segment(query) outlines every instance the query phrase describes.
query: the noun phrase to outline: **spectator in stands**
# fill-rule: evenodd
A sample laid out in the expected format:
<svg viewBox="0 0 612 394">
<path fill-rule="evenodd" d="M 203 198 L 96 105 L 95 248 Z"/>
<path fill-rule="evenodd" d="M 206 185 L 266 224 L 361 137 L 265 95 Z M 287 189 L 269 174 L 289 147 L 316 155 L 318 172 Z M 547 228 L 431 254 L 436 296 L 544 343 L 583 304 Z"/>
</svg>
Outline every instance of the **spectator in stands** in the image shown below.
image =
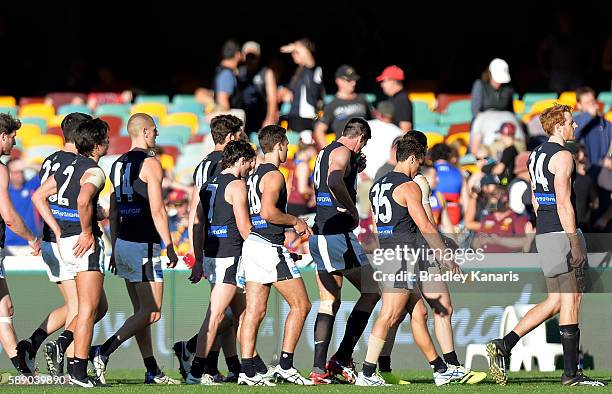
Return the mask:
<svg viewBox="0 0 612 394">
<path fill-rule="evenodd" d="M 502 111 L 490 110 L 481 113 L 474 119 L 470 133 L 470 151 L 475 153 L 481 145 L 491 147 L 493 156 L 497 155 L 496 154 L 494 143 L 499 137 L 499 131 L 504 123 L 512 123 L 515 127 L 515 132 L 514 139 L 520 150 L 523 150 L 525 145 L 525 135 L 522 127 L 513 111 Z"/>
<path fill-rule="evenodd" d="M 527 216 L 519 216 L 509 208 L 508 194 L 504 187 L 496 186 L 489 197 L 489 201 L 487 207 L 488 213 L 484 215 L 481 220 L 481 225 L 472 243 L 473 249 L 482 248 L 485 253 L 524 252 L 528 252 L 531 248 L 534 237 L 533 229 Z"/>
<path fill-rule="evenodd" d="M 491 156 L 489 148 L 483 145 L 474 153 L 476 169 L 468 178 L 466 185 L 468 193 L 470 193 L 474 190 L 477 192 L 480 188 L 480 182 L 484 176 L 490 174 L 492 169 L 496 164 L 495 160 Z"/>
<path fill-rule="evenodd" d="M 36 212 L 32 203 L 31 198 L 36 189 L 41 185 L 39 179 L 36 175 L 27 180 L 24 173 L 26 167 L 24 161 L 19 159 L 11 159 L 7 164 L 10 180 L 9 189 L 9 196 L 14 206 L 16 212 L 22 217 L 25 224 L 36 235 L 40 234 L 42 229 L 42 223 L 40 218 Z M 27 255 L 30 248 L 27 241 L 16 235 L 7 225 L 5 243 L 7 255 Z"/>
<path fill-rule="evenodd" d="M 585 146 L 574 143 L 567 143 L 566 146 L 570 151 L 575 160 L 576 172 L 576 177 L 573 186 L 575 194 L 577 226 L 584 232 L 589 232 L 591 228 L 590 224 L 592 212 L 598 208 L 598 191 L 597 185 L 587 173 L 588 161 Z"/>
<path fill-rule="evenodd" d="M 522 152 L 515 158 L 514 171 L 515 178 L 508 184 L 509 198 L 509 206 L 517 215 L 529 215 L 535 224 L 535 218 L 531 198 L 531 189 L 530 178 L 527 164 L 530 152 Z"/>
<path fill-rule="evenodd" d="M 392 142 L 389 155 L 388 161 L 381 166 L 376 172 L 374 176 L 373 181 L 375 181 L 389 172 L 393 170 L 397 163 L 396 157 L 397 145 L 402 136 L 397 136 Z"/>
<path fill-rule="evenodd" d="M 412 104 L 408 97 L 408 93 L 404 88 L 403 82 L 405 78 L 403 70 L 397 66 L 394 65 L 386 67 L 381 74 L 375 80 L 380 83 L 383 93 L 389 97 L 389 101 L 393 103 L 394 111 L 392 122 L 405 132 L 411 131 L 413 124 L 413 109 Z"/>
<path fill-rule="evenodd" d="M 368 122 L 372 133 L 372 137 L 362 151 L 366 156 L 367 160 L 364 172 L 371 180 L 375 179 L 378 170 L 387 162 L 391 160 L 395 160 L 394 152 L 391 157 L 387 156 L 387 152 L 390 152 L 397 137 L 401 137 L 404 133 L 399 127 L 392 123 L 394 108 L 393 104 L 389 101 L 383 101 L 378 104 L 376 114 L 376 118 Z"/>
<path fill-rule="evenodd" d="M 295 64 L 298 66 L 287 88 L 283 88 L 279 89 L 280 101 L 287 102 L 291 102 L 291 106 L 288 116 L 288 129 L 299 132 L 305 130 L 313 130 L 314 122 L 318 111 L 321 107 L 325 93 L 322 76 L 322 68 L 316 65 L 314 43 L 307 38 L 303 38 L 280 48 L 281 52 L 286 53 L 290 53 Z"/>
<path fill-rule="evenodd" d="M 238 83 L 242 96 L 242 107 L 246 112 L 245 130 L 247 133 L 256 132 L 264 126 L 278 123 L 277 83 L 275 74 L 271 68 L 261 65 L 261 51 L 260 46 L 257 42 L 249 41 L 242 45 L 242 56 L 245 63 L 238 68 Z"/>
<path fill-rule="evenodd" d="M 335 133 L 336 139 L 340 137 L 348 120 L 354 117 L 359 117 L 367 120 L 371 119 L 371 115 L 368 102 L 363 96 L 356 94 L 355 90 L 357 82 L 360 77 L 356 72 L 354 68 L 348 65 L 342 65 L 337 70 L 335 76 L 335 82 L 338 89 L 334 99 L 328 104 L 324 108 L 322 116 L 316 124 L 313 135 L 318 147 L 321 149 L 327 145 L 326 138 L 326 132 L 330 132 Z"/>
<path fill-rule="evenodd" d="M 483 217 L 489 214 L 488 205 L 491 195 L 499 184 L 499 180 L 497 176 L 493 175 L 486 175 L 481 180 L 479 188 L 470 191 L 468 204 L 467 202 L 464 218 L 464 224 L 466 228 L 471 231 L 479 231 L 481 227 L 481 221 Z"/>
<path fill-rule="evenodd" d="M 588 87 L 583 87 L 576 90 L 576 96 L 577 102 L 576 109 L 582 113 L 573 117 L 578 126 L 575 133 L 576 140 L 585 146 L 588 157 L 591 163 L 589 171 L 595 181 L 596 180 L 609 147 L 612 142 L 612 124 L 604 118 L 599 109 L 594 90 Z"/>
<path fill-rule="evenodd" d="M 499 177 L 501 185 L 506 185 L 511 181 L 514 176 L 514 166 L 515 160 L 518 155 L 518 151 L 515 146 L 514 135 L 515 137 L 516 127 L 511 123 L 503 123 L 499 131 L 500 138 L 499 143 L 503 148 L 499 162 L 493 167 L 491 172 Z"/>
<path fill-rule="evenodd" d="M 457 225 L 461 218 L 461 211 L 460 200 L 467 201 L 467 196 L 462 196 L 462 192 L 467 193 L 465 180 L 460 170 L 450 163 L 452 152 L 451 148 L 446 143 L 440 143 L 435 145 L 431 149 L 430 154 L 433 165 L 436 169 L 440 182 L 438 188 L 448 203 L 448 208 L 449 216 L 453 225 Z"/>
<path fill-rule="evenodd" d="M 232 108 L 242 108 L 242 98 L 236 76 L 238 72 L 238 67 L 242 59 L 242 56 L 239 45 L 233 40 L 228 40 L 223 44 L 222 51 L 222 59 L 216 71 L 214 86 L 216 106 L 216 111 L 228 111 Z"/>
<path fill-rule="evenodd" d="M 449 217 L 448 214 L 446 201 L 441 193 L 437 190 L 440 180 L 438 176 L 435 167 L 427 165 L 422 165 L 420 172 L 426 179 L 430 187 L 431 193 L 429 200 L 434 220 L 439 229 L 445 234 L 449 234 L 454 233 L 454 229 Z"/>
<path fill-rule="evenodd" d="M 490 110 L 513 112 L 513 97 L 514 91 L 513 87 L 507 84 L 511 81 L 508 64 L 503 59 L 495 58 L 490 63 L 487 69 L 483 72 L 482 77 L 474 82 L 471 93 L 471 108 L 474 119 L 479 113 Z"/>
<path fill-rule="evenodd" d="M 169 192 L 167 200 L 169 227 L 177 255 L 184 255 L 189 252 L 191 248 L 188 233 L 189 214 L 188 211 L 188 193 L 183 190 L 176 189 Z"/>
<path fill-rule="evenodd" d="M 315 204 L 314 195 L 314 190 L 312 180 L 312 170 L 310 161 L 317 156 L 318 151 L 315 144 L 307 144 L 300 142 L 298 150 L 295 154 L 293 160 L 294 167 L 290 171 L 287 184 L 287 188 L 289 191 L 287 201 L 287 212 L 292 215 L 297 216 L 305 215 L 314 211 Z"/>
</svg>

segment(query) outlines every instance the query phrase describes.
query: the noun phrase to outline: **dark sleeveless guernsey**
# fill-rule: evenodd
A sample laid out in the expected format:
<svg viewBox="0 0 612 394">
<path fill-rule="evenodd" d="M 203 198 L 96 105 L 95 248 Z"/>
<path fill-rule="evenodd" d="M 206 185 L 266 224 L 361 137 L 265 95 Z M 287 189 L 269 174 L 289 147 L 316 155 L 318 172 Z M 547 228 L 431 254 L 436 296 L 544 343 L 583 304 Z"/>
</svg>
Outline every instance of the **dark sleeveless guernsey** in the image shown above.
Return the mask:
<svg viewBox="0 0 612 394">
<path fill-rule="evenodd" d="M 261 210 L 262 193 L 260 187 L 260 183 L 265 174 L 275 171 L 279 171 L 275 165 L 268 163 L 263 163 L 257 169 L 247 180 L 249 199 L 250 216 L 253 227 L 251 231 L 259 235 L 274 244 L 283 245 L 285 239 L 284 230 L 284 226 L 271 223 L 261 218 L 260 214 Z M 281 212 L 286 213 L 287 203 L 287 191 L 283 176 L 283 181 L 276 206 Z"/>
</svg>

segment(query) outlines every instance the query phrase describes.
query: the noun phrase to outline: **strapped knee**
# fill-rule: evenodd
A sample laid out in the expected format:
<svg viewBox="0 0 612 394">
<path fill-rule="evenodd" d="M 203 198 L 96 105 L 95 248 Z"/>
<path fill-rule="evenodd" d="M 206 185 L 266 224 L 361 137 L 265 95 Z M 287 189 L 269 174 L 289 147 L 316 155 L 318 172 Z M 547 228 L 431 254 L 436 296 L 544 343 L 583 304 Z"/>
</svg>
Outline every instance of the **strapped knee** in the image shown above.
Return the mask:
<svg viewBox="0 0 612 394">
<path fill-rule="evenodd" d="M 340 300 L 321 300 L 319 306 L 319 313 L 326 314 L 333 316 L 335 316 L 336 313 L 339 308 L 340 304 Z"/>
<path fill-rule="evenodd" d="M 0 323 L 12 324 L 13 320 L 13 316 L 12 315 L 7 317 L 1 316 L 0 317 Z"/>
</svg>

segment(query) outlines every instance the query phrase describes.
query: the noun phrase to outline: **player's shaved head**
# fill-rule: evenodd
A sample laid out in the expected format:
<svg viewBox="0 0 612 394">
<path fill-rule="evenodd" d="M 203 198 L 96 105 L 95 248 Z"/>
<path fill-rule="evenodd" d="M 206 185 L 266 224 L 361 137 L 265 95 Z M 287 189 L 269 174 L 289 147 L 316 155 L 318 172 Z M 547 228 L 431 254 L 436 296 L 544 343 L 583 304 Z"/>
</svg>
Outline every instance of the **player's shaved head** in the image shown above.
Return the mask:
<svg viewBox="0 0 612 394">
<path fill-rule="evenodd" d="M 138 136 L 139 132 L 143 130 L 144 128 L 151 129 L 155 128 L 155 123 L 153 119 L 150 115 L 143 113 L 135 113 L 129 118 L 127 126 L 128 133 L 130 137 L 134 137 Z"/>
</svg>

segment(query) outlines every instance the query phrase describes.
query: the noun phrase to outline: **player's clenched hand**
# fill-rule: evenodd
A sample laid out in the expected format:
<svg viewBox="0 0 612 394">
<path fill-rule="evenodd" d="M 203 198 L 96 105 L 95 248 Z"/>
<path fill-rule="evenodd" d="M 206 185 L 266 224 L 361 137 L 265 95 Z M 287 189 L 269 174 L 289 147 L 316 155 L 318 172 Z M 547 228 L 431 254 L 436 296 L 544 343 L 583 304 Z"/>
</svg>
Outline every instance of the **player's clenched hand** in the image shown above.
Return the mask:
<svg viewBox="0 0 612 394">
<path fill-rule="evenodd" d="M 95 241 L 94 238 L 93 233 L 81 233 L 76 243 L 73 248 L 73 252 L 75 257 L 82 257 L 88 251 L 94 249 L 94 245 Z"/>
<path fill-rule="evenodd" d="M 166 246 L 166 253 L 169 260 L 167 264 L 167 268 L 174 268 L 177 264 L 178 260 L 178 256 L 177 256 L 173 246 L 172 244 Z"/>
<path fill-rule="evenodd" d="M 28 242 L 28 243 L 32 250 L 31 254 L 34 256 L 38 256 L 40 254 L 41 248 L 41 240 L 37 237 L 36 236 L 33 240 Z"/>
<path fill-rule="evenodd" d="M 114 253 L 112 253 L 110 259 L 108 268 L 113 274 L 117 275 L 117 271 L 116 262 L 115 258 Z"/>
<path fill-rule="evenodd" d="M 577 235 L 573 235 L 574 239 L 572 239 L 570 234 L 571 252 L 571 259 L 570 263 L 572 267 L 576 268 L 581 267 L 586 263 L 586 253 L 580 240 Z"/>
<path fill-rule="evenodd" d="M 203 276 L 203 268 L 201 263 L 196 262 L 192 268 L 192 270 L 191 274 L 189 278 L 190 282 L 194 284 L 199 282 Z"/>
<path fill-rule="evenodd" d="M 297 222 L 294 226 L 295 231 L 301 236 L 306 234 L 307 236 L 312 235 L 312 230 L 306 223 L 303 219 L 299 218 L 297 218 Z"/>
<path fill-rule="evenodd" d="M 358 159 L 357 164 L 357 169 L 358 173 L 361 173 L 366 167 L 367 159 L 366 161 L 366 156 L 362 153 L 361 153 Z"/>
</svg>

